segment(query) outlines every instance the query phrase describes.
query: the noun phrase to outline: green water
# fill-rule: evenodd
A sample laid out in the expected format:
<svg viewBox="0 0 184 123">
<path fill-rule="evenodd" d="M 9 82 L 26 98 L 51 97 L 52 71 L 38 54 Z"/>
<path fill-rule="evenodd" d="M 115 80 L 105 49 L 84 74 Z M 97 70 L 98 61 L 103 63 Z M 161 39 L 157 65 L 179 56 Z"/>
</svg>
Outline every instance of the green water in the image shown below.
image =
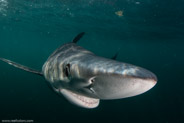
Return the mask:
<svg viewBox="0 0 184 123">
<path fill-rule="evenodd" d="M 83 109 L 69 103 L 64 97 L 60 97 L 51 91 L 45 82 L 44 78 L 14 68 L 0 61 L 0 120 L 10 120 L 14 119 L 33 120 L 38 123 L 47 122 L 57 123 L 82 122 L 101 122 L 124 123 L 184 123 L 184 94 L 183 83 L 184 57 L 183 53 L 184 45 L 184 1 L 180 0 L 100 0 L 0 0 L 0 56 L 23 64 L 37 69 L 41 69 L 43 64 L 48 57 L 56 48 L 65 43 L 70 42 L 79 32 L 87 32 L 78 44 L 100 56 L 111 58 L 119 49 L 119 54 L 116 60 L 137 65 L 148 69 L 155 73 L 158 78 L 158 82 L 156 86 L 148 92 L 138 96 L 119 100 L 101 101 L 99 107 L 95 109 Z M 117 11 L 122 11 L 122 15 L 116 15 Z"/>
</svg>

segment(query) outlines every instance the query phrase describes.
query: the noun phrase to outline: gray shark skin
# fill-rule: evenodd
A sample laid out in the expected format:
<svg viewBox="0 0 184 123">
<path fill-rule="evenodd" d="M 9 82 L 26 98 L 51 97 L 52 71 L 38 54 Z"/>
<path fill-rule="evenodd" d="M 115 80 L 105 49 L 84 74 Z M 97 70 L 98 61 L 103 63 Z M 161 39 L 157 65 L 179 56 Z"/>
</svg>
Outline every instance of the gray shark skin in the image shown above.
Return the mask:
<svg viewBox="0 0 184 123">
<path fill-rule="evenodd" d="M 143 93 L 149 90 L 154 87 L 157 82 L 157 77 L 151 72 L 143 68 L 133 65 L 121 62 L 116 61 L 113 59 L 109 59 L 97 56 L 93 53 L 81 47 L 76 44 L 79 39 L 85 34 L 81 33 L 70 43 L 64 44 L 51 54 L 47 60 L 44 64 L 41 72 L 14 62 L 0 57 L 0 60 L 20 69 L 40 75 L 45 77 L 45 78 L 53 90 L 57 93 L 65 97 L 72 103 L 78 106 L 85 108 L 96 108 L 99 104 L 100 100 L 105 100 L 118 99 L 135 96 Z"/>
</svg>

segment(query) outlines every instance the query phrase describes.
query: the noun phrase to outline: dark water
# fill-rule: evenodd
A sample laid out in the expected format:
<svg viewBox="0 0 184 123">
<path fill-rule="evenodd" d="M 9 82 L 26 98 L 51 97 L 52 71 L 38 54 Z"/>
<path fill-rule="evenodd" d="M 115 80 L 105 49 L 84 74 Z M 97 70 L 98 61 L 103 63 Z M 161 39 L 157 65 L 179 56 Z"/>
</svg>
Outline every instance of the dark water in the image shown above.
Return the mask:
<svg viewBox="0 0 184 123">
<path fill-rule="evenodd" d="M 34 68 L 40 69 L 47 58 L 57 47 L 72 40 L 75 35 L 83 31 L 87 34 L 82 38 L 78 44 L 100 56 L 111 58 L 120 48 L 120 52 L 117 60 L 141 66 L 150 70 L 156 74 L 158 78 L 158 82 L 156 86 L 148 92 L 138 96 L 119 100 L 105 101 L 101 101 L 99 107 L 95 109 L 83 109 L 69 103 L 64 97 L 60 97 L 51 91 L 45 83 L 44 78 L 16 69 L 0 61 L 0 120 L 13 119 L 33 120 L 38 123 L 47 122 L 58 122 L 62 123 L 77 122 L 101 122 L 124 123 L 184 123 L 184 70 L 184 57 L 183 53 L 184 45 L 184 1 L 180 0 L 87 0 L 0 0 L 0 57 L 4 57 Z M 124 13 L 117 15 L 116 13 L 121 10 Z"/>
</svg>

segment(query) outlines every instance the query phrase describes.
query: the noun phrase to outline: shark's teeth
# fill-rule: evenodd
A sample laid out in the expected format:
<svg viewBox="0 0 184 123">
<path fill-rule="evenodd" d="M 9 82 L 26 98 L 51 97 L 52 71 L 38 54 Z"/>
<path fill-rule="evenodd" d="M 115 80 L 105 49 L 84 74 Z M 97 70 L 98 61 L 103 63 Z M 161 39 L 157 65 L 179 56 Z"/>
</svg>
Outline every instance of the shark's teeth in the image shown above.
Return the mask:
<svg viewBox="0 0 184 123">
<path fill-rule="evenodd" d="M 98 103 L 98 99 L 91 98 L 80 95 L 76 94 L 71 92 L 71 94 L 85 103 L 89 104 L 93 104 Z"/>
<path fill-rule="evenodd" d="M 64 89 L 63 89 L 60 91 L 62 95 L 63 95 L 72 103 L 77 105 L 81 107 L 88 108 L 94 108 L 98 106 L 99 104 L 99 99 L 92 98 L 77 94 L 71 91 Z"/>
</svg>

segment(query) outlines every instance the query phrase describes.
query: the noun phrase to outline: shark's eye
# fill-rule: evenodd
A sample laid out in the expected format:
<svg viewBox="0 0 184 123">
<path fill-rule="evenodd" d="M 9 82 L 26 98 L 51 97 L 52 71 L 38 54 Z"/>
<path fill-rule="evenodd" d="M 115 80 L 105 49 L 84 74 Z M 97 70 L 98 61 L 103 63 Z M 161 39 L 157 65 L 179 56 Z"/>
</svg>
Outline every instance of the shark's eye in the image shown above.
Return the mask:
<svg viewBox="0 0 184 123">
<path fill-rule="evenodd" d="M 89 83 L 92 84 L 95 82 L 95 77 L 93 77 L 89 79 Z"/>
<path fill-rule="evenodd" d="M 91 84 L 92 83 L 95 81 L 93 77 L 91 80 Z"/>
<path fill-rule="evenodd" d="M 66 64 L 64 71 L 65 74 L 68 78 L 70 74 L 70 64 Z"/>
</svg>

